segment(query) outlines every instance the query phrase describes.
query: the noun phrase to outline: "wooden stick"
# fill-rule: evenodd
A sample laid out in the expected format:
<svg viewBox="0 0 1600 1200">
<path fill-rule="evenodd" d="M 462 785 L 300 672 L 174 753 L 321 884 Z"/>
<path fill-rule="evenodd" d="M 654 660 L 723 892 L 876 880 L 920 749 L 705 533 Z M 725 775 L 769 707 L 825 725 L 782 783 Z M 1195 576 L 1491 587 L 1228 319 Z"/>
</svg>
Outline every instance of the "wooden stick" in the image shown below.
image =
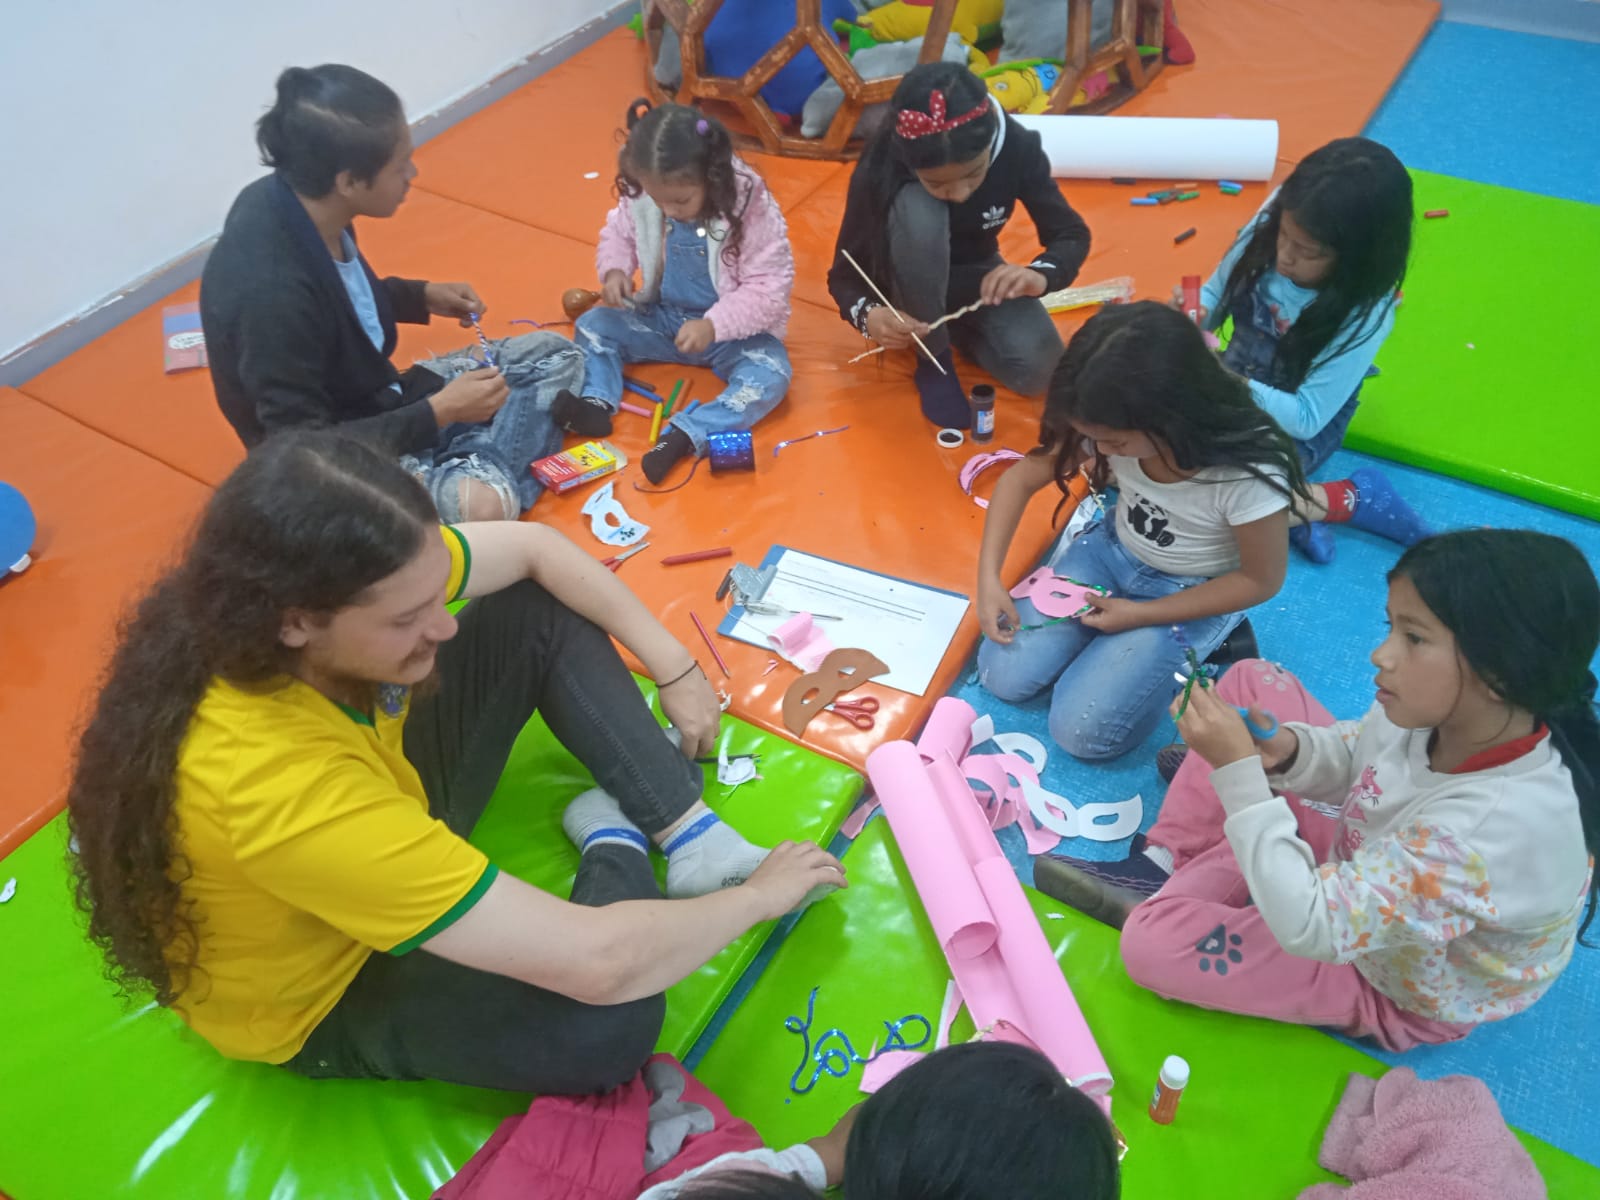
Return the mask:
<svg viewBox="0 0 1600 1200">
<path fill-rule="evenodd" d="M 699 632 L 724 676 L 731 677 L 731 673 L 700 619 L 694 612 L 690 611 L 691 620 Z"/>
<path fill-rule="evenodd" d="M 939 318 L 930 325 L 930 331 L 944 324 L 969 314 L 984 306 L 984 302 L 980 300 Z M 876 354 L 884 352 L 888 347 L 879 345 L 848 360 L 845 365 L 849 365 Z"/>
<path fill-rule="evenodd" d="M 858 273 L 866 284 L 895 317 L 905 323 L 905 318 L 892 304 L 848 251 L 841 246 L 840 252 Z M 942 374 L 949 374 L 918 336 L 914 332 L 910 334 L 915 343 Z"/>
</svg>

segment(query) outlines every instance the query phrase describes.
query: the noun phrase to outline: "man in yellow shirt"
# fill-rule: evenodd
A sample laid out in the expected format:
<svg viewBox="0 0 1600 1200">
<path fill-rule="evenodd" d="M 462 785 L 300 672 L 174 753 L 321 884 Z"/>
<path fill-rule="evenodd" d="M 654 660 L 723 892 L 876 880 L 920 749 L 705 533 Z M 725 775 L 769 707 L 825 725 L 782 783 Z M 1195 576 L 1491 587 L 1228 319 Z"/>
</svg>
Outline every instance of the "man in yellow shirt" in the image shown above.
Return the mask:
<svg viewBox="0 0 1600 1200">
<path fill-rule="evenodd" d="M 541 1093 L 601 1090 L 631 1077 L 654 1046 L 664 1011 L 660 994 L 750 927 L 792 909 L 814 887 L 844 882 L 837 861 L 811 844 L 754 848 L 703 805 L 694 757 L 711 747 L 721 713 L 699 665 L 612 573 L 551 529 L 521 522 L 441 527 L 424 489 L 386 456 L 331 433 L 296 433 L 268 440 L 216 492 L 181 563 L 155 586 L 124 633 L 83 743 L 68 801 L 89 928 L 122 983 L 151 988 L 221 1052 L 318 1076 L 429 1078 Z M 571 803 L 562 824 L 583 855 L 569 903 L 502 873 L 466 840 L 496 785 L 514 740 L 536 710 L 601 785 Z M 612 645 L 615 636 L 660 680 L 661 706 L 682 740 L 676 748 L 657 724 Z M 668 901 L 662 901 L 646 856 L 652 839 L 668 854 Z M 458 621 L 446 602 L 472 596 Z"/>
</svg>

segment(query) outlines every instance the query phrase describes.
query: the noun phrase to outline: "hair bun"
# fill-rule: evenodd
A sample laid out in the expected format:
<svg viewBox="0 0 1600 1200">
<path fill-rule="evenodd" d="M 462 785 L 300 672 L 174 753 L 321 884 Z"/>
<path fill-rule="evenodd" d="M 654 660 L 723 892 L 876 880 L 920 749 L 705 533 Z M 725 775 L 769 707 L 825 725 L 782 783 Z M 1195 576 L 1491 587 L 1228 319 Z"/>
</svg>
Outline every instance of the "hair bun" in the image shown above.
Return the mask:
<svg viewBox="0 0 1600 1200">
<path fill-rule="evenodd" d="M 631 131 L 654 107 L 651 101 L 645 97 L 638 97 L 628 107 L 626 118 L 626 127 Z"/>
</svg>

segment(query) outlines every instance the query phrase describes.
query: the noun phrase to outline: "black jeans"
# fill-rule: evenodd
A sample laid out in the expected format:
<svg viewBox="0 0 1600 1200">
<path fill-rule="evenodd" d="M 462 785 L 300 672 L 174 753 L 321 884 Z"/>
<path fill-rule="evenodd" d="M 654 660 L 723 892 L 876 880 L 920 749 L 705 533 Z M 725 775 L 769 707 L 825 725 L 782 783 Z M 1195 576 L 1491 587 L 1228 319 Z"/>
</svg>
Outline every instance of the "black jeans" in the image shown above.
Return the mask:
<svg viewBox="0 0 1600 1200">
<path fill-rule="evenodd" d="M 664 736 L 606 634 L 529 581 L 467 605 L 456 637 L 439 648 L 437 689 L 414 701 L 405 729 L 405 751 L 423 781 L 433 813 L 463 837 L 471 832 L 494 790 L 516 737 L 537 709 L 554 733 L 646 834 L 666 828 L 700 799 L 701 775 Z M 594 1006 L 510 978 L 459 965 L 420 950 L 399 957 L 374 952 L 287 1068 L 312 1077 L 427 1078 L 514 1091 L 575 1094 L 606 1090 L 630 1079 L 653 1050 L 665 1013 L 661 995 L 614 1006 Z M 646 856 L 625 847 L 601 845 L 584 855 L 570 897 L 574 903 L 596 906 L 660 895 Z"/>
<path fill-rule="evenodd" d="M 978 300 L 983 277 L 1004 261 L 998 254 L 981 263 L 951 265 L 948 206 L 915 182 L 902 187 L 892 203 L 887 225 L 892 267 L 890 294 L 898 309 L 919 320 L 929 322 Z M 1042 394 L 1062 353 L 1063 343 L 1051 317 L 1036 297 L 1020 297 L 995 306 L 987 306 L 933 331 L 924 341 L 935 355 L 952 343 L 1003 385 L 1024 396 Z"/>
</svg>

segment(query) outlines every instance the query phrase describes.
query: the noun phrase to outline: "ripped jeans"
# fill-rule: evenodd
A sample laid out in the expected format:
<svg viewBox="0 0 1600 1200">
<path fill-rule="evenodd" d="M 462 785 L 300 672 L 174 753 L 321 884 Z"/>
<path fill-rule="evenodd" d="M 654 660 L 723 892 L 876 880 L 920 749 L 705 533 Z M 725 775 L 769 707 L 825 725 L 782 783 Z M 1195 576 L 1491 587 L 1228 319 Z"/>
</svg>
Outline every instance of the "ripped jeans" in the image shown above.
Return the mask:
<svg viewBox="0 0 1600 1200">
<path fill-rule="evenodd" d="M 1104 635 L 1074 619 L 1017 634 L 1010 644 L 983 640 L 977 658 L 980 681 L 986 690 L 1006 703 L 1023 703 L 1047 688 L 1052 689 L 1048 726 L 1054 740 L 1076 758 L 1092 761 L 1114 758 L 1139 744 L 1157 726 L 1181 684 L 1174 681 L 1174 672 L 1185 665 L 1185 654 L 1167 625 L 1141 627 Z M 1204 577 L 1171 575 L 1146 564 L 1121 545 L 1111 515 L 1087 528 L 1051 559 L 1054 571 L 1083 583 L 1108 587 L 1112 595 L 1132 600 L 1153 600 L 1204 582 Z M 1184 634 L 1203 662 L 1223 642 L 1243 616 L 1232 612 L 1185 621 Z M 1022 625 L 1038 625 L 1043 619 L 1029 600 L 1015 601 Z"/>
<path fill-rule="evenodd" d="M 708 433 L 750 428 L 776 407 L 788 389 L 792 371 L 785 347 L 776 337 L 766 332 L 735 341 L 716 341 L 699 354 L 682 354 L 673 342 L 680 327 L 695 314 L 661 303 L 632 310 L 594 307 L 577 320 L 576 337 L 585 359 L 582 395 L 603 401 L 615 412 L 622 397 L 622 368 L 624 363 L 665 362 L 707 367 L 727 384 L 718 398 L 684 413 L 681 404 L 668 423 L 689 436 L 697 456 L 705 453 Z"/>
<path fill-rule="evenodd" d="M 460 504 L 462 484 L 469 479 L 490 486 L 500 498 L 507 519 L 512 519 L 532 506 L 543 488 L 530 470 L 531 462 L 560 450 L 562 435 L 549 410 L 558 391 L 575 387 L 583 374 L 583 358 L 576 346 L 557 334 L 537 332 L 489 341 L 511 391 L 503 407 L 488 422 L 452 424 L 440 430 L 438 441 L 430 451 L 402 457 L 400 464 L 417 476 L 428 489 L 443 522 L 463 520 Z M 462 374 L 485 366 L 477 345 L 416 364 L 449 381 Z"/>
</svg>

